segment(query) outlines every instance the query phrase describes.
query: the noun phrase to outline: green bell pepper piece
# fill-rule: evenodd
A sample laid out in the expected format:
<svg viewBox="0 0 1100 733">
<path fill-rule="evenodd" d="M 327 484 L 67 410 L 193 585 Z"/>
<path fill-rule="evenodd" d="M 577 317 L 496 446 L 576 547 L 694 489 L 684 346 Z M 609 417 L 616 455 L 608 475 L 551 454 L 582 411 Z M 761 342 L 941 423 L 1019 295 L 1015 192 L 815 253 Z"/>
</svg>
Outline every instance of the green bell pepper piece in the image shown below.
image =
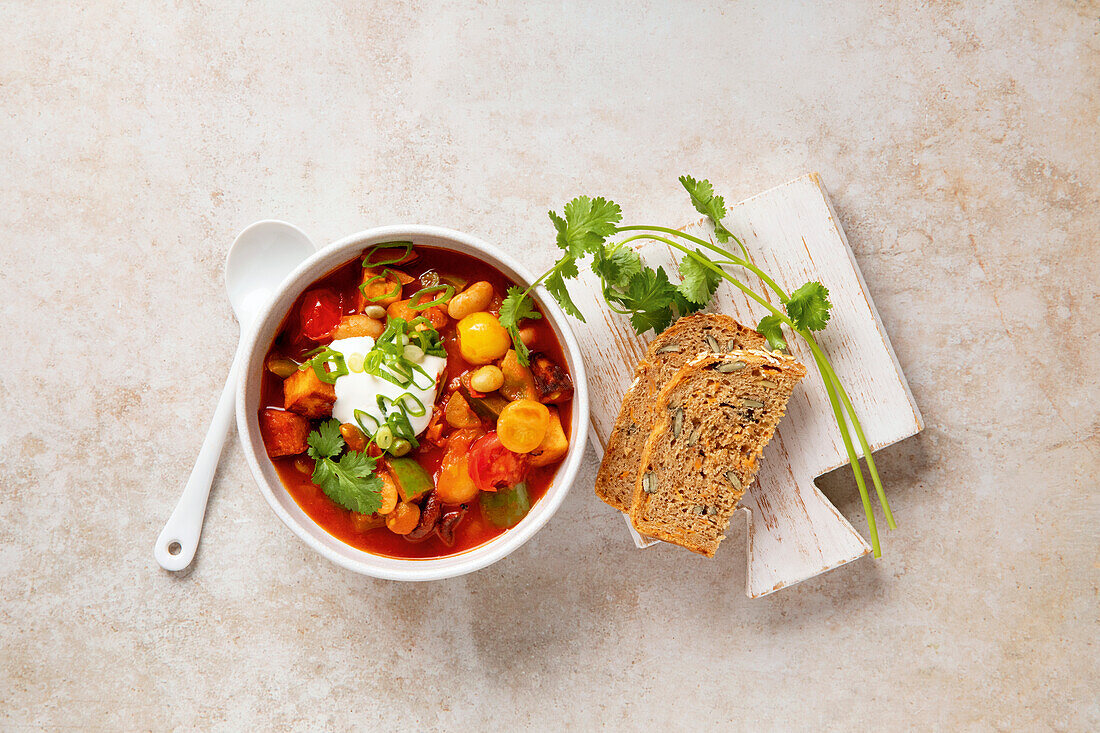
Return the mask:
<svg viewBox="0 0 1100 733">
<path fill-rule="evenodd" d="M 432 478 L 423 467 L 411 458 L 391 457 L 387 461 L 397 484 L 397 488 L 402 500 L 408 502 L 434 489 L 434 483 Z"/>
<path fill-rule="evenodd" d="M 494 525 L 500 528 L 509 528 L 514 526 L 522 520 L 530 510 L 530 502 L 525 481 L 520 483 L 510 489 L 502 489 L 495 492 L 480 492 L 480 502 L 483 515 Z"/>
</svg>

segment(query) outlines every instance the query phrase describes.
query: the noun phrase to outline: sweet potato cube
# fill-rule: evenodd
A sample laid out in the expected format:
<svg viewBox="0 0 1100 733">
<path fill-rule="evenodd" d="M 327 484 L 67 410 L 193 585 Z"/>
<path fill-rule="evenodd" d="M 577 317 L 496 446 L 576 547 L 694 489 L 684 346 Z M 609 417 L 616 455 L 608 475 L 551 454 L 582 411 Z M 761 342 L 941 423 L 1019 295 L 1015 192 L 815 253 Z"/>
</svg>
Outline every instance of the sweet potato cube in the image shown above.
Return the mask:
<svg viewBox="0 0 1100 733">
<path fill-rule="evenodd" d="M 269 458 L 299 454 L 306 451 L 308 447 L 307 439 L 310 431 L 310 422 L 304 417 L 292 412 L 287 412 L 271 408 L 264 408 L 259 415 L 260 430 Z"/>
<path fill-rule="evenodd" d="M 285 409 L 291 411 L 308 418 L 321 418 L 331 416 L 332 406 L 336 399 L 334 386 L 321 381 L 311 367 L 294 373 L 283 382 Z"/>
<path fill-rule="evenodd" d="M 551 407 L 550 412 L 551 418 L 545 436 L 537 448 L 529 453 L 531 465 L 537 467 L 546 466 L 562 458 L 568 451 L 569 442 L 563 428 L 557 408 Z"/>
<path fill-rule="evenodd" d="M 399 318 L 408 322 L 420 316 L 427 318 L 432 328 L 436 330 L 442 330 L 449 320 L 446 310 L 437 306 L 433 306 L 420 310 L 415 310 L 411 307 L 412 298 L 390 304 L 387 308 L 387 315 L 391 318 Z M 415 327 L 418 332 L 427 329 L 427 324 L 420 323 Z"/>
<path fill-rule="evenodd" d="M 364 268 L 357 293 L 357 309 L 360 313 L 368 305 L 379 305 L 384 307 L 400 300 L 404 283 L 398 273 L 391 270 L 389 275 L 385 273 L 385 268 Z"/>
</svg>

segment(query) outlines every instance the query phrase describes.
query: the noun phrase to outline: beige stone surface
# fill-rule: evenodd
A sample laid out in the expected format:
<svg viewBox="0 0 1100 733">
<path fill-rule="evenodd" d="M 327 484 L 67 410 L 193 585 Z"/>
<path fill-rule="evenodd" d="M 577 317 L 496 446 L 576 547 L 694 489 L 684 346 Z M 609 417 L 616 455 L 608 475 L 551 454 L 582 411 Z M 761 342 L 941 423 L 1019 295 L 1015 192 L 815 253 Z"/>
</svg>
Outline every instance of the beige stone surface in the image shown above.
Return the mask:
<svg viewBox="0 0 1100 733">
<path fill-rule="evenodd" d="M 3 417 L 0 435 L 0 729 L 512 729 L 607 728 L 1083 730 L 1100 728 L 1098 636 L 1098 287 L 1100 280 L 1100 8 L 1094 3 L 560 3 L 88 3 L 0 3 L 0 274 Z M 256 218 L 284 217 L 323 242 L 372 225 L 414 221 L 461 228 L 518 251 L 539 268 L 555 257 L 546 210 L 581 192 L 613 196 L 633 218 L 677 225 L 693 217 L 674 179 L 683 172 L 709 177 L 734 200 L 812 170 L 822 172 L 928 426 L 922 435 L 878 454 L 901 528 L 886 537 L 883 560 L 866 559 L 760 601 L 745 599 L 742 539 L 734 535 L 713 562 L 670 547 L 635 551 L 617 514 L 594 498 L 592 456 L 556 518 L 514 556 L 469 577 L 410 586 L 358 577 L 315 556 L 276 519 L 255 489 L 237 443 L 229 441 L 213 492 L 200 551 L 191 570 L 172 576 L 155 566 L 151 545 L 187 479 L 239 333 L 222 289 L 222 259 L 236 232 Z M 840 470 L 820 483 L 858 528 L 864 521 L 851 477 Z"/>
</svg>

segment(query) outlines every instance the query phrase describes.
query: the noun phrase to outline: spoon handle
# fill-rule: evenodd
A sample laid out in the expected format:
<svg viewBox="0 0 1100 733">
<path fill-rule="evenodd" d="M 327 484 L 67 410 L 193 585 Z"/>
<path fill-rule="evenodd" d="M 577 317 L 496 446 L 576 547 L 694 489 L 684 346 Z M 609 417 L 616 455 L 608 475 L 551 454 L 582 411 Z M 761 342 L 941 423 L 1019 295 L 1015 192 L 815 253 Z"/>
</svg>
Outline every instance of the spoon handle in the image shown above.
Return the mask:
<svg viewBox="0 0 1100 733">
<path fill-rule="evenodd" d="M 233 419 L 236 378 L 241 350 L 238 348 L 211 423 L 200 450 L 194 467 L 178 503 L 156 541 L 154 552 L 155 558 L 162 568 L 172 571 L 182 570 L 190 564 L 196 552 L 212 482 Z"/>
</svg>

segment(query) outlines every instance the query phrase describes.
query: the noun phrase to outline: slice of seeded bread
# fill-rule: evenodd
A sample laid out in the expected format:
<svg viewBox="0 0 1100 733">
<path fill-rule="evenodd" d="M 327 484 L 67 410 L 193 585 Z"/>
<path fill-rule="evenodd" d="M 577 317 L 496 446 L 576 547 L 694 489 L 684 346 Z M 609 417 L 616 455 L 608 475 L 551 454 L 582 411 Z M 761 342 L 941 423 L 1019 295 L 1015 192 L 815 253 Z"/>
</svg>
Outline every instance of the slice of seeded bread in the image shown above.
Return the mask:
<svg viewBox="0 0 1100 733">
<path fill-rule="evenodd" d="M 630 513 L 632 523 L 640 533 L 713 557 L 737 504 L 756 475 L 759 455 L 772 436 L 795 386 L 806 375 L 805 367 L 789 356 L 758 350 L 746 350 L 721 355 L 703 354 L 682 367 L 658 394 L 655 424 L 643 448 Z"/>
<path fill-rule="evenodd" d="M 595 482 L 595 492 L 604 502 L 622 511 L 629 511 L 637 477 L 638 464 L 642 449 L 653 427 L 652 413 L 658 393 L 672 375 L 700 353 L 720 353 L 743 349 L 766 349 L 766 339 L 755 330 L 745 327 L 727 315 L 701 313 L 683 317 L 655 338 L 648 348 L 646 356 L 636 367 L 634 380 L 625 396 Z"/>
</svg>

